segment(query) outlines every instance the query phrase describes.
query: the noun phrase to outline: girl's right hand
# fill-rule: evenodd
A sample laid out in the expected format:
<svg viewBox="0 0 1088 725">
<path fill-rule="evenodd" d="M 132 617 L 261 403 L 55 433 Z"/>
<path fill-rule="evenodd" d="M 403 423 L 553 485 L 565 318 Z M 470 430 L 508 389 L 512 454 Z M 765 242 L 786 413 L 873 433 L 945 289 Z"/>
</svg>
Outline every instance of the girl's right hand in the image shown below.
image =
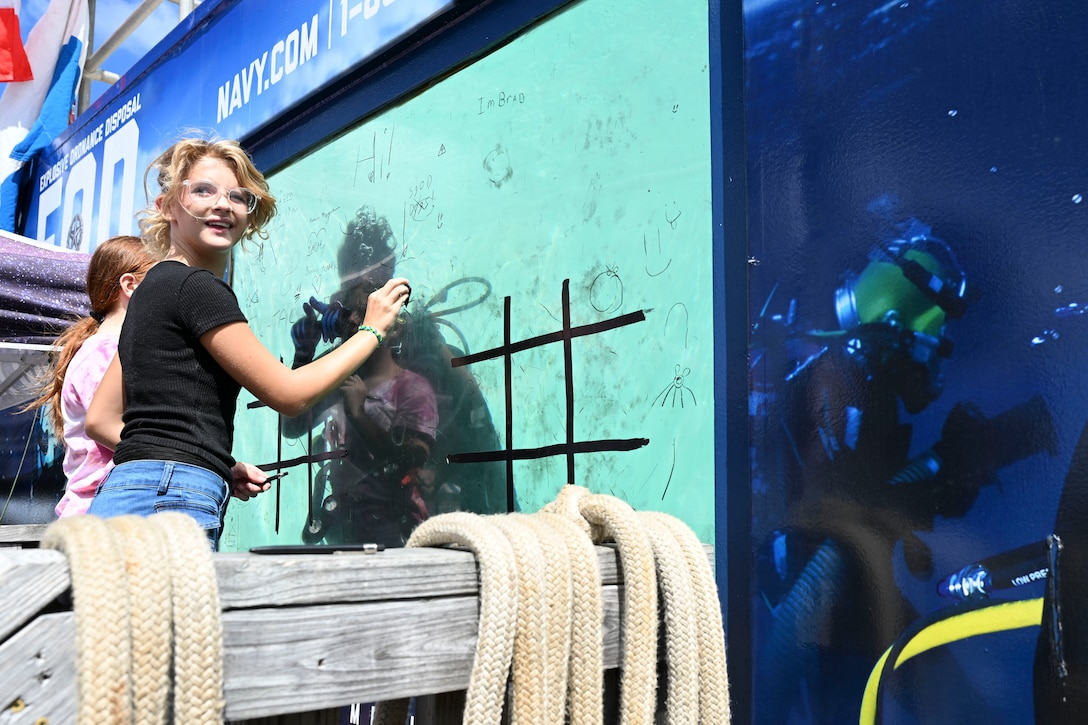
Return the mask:
<svg viewBox="0 0 1088 725">
<path fill-rule="evenodd" d="M 372 292 L 369 296 L 363 324 L 378 329 L 385 338 L 392 329 L 400 310 L 410 297 L 411 289 L 406 278 L 392 278 L 379 289 Z"/>
</svg>

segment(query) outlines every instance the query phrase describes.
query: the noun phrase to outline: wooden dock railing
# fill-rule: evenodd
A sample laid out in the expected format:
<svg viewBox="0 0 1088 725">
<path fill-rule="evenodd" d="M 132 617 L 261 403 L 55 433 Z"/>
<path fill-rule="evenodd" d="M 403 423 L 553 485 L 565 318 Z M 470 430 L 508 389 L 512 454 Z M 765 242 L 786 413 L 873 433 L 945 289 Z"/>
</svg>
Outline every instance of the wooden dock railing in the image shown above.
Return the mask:
<svg viewBox="0 0 1088 725">
<path fill-rule="evenodd" d="M 468 686 L 475 651 L 479 611 L 479 579 L 473 553 L 449 548 L 390 549 L 379 553 L 262 555 L 250 553 L 218 553 L 214 557 L 222 614 L 226 719 L 236 721 L 310 712 L 357 703 L 464 691 Z M 75 622 L 70 601 L 68 560 L 60 552 L 33 548 L 0 548 L 0 725 L 53 725 L 76 722 Z M 605 607 L 605 668 L 616 668 L 620 654 L 622 583 L 613 546 L 597 546 Z"/>
</svg>

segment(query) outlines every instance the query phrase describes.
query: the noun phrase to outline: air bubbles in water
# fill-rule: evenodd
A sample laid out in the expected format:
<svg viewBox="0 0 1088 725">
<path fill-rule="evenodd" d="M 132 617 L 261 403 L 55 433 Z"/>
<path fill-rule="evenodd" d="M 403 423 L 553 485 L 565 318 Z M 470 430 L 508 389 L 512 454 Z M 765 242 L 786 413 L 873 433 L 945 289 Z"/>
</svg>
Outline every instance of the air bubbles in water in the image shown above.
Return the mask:
<svg viewBox="0 0 1088 725">
<path fill-rule="evenodd" d="M 1051 340 L 1057 340 L 1060 336 L 1058 332 L 1052 329 L 1044 330 L 1040 335 L 1035 336 L 1031 341 L 1031 346 L 1036 347 L 1045 343 Z"/>
<path fill-rule="evenodd" d="M 1060 318 L 1079 316 L 1088 312 L 1088 307 L 1082 306 L 1075 302 L 1065 306 L 1059 307 L 1055 310 L 1055 315 Z"/>
</svg>

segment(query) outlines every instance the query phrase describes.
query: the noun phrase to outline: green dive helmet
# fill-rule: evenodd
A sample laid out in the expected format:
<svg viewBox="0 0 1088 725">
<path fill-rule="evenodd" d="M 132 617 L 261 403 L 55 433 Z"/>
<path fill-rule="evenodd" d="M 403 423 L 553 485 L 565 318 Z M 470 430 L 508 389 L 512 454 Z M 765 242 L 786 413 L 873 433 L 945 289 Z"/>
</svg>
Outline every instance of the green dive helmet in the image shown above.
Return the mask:
<svg viewBox="0 0 1088 725">
<path fill-rule="evenodd" d="M 965 275 L 949 246 L 942 240 L 926 235 L 896 240 L 878 247 L 870 254 L 869 262 L 860 274 L 850 276 L 835 293 L 835 306 L 840 326 L 849 335 L 848 350 L 857 361 L 889 382 L 910 413 L 919 412 L 939 396 L 943 387 L 941 361 L 951 355 L 952 343 L 945 335 L 946 320 L 961 317 L 965 311 Z"/>
<path fill-rule="evenodd" d="M 942 339 L 946 320 L 962 317 L 966 308 L 965 296 L 966 284 L 964 273 L 951 249 L 944 241 L 930 236 L 916 236 L 909 239 L 899 239 L 880 246 L 870 254 L 870 261 L 860 274 L 853 275 L 836 291 L 835 300 L 836 313 L 842 329 L 849 330 L 861 324 L 878 323 L 889 324 L 933 338 Z"/>
</svg>

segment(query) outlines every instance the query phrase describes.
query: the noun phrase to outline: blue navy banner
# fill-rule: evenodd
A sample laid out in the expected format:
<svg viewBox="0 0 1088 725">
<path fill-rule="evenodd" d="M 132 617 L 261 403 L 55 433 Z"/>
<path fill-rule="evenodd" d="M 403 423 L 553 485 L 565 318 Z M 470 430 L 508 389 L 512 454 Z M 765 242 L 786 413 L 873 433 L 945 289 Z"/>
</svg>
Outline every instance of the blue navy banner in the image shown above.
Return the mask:
<svg viewBox="0 0 1088 725">
<path fill-rule="evenodd" d="M 324 87 L 454 3 L 450 0 L 371 0 L 279 1 L 225 0 L 203 4 L 156 47 L 144 62 L 133 69 L 38 158 L 24 234 L 47 243 L 87 251 L 109 236 L 134 232 L 137 212 L 147 204 L 142 173 L 156 154 L 181 135 L 196 129 L 226 138 L 240 138 L 299 104 L 317 97 Z"/>
</svg>

